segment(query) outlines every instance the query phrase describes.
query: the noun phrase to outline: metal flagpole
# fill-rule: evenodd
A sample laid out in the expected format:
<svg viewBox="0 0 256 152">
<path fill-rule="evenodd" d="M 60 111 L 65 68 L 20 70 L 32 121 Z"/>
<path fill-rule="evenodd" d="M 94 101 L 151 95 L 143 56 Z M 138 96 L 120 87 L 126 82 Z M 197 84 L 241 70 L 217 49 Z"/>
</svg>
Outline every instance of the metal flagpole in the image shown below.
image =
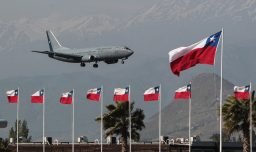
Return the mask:
<svg viewBox="0 0 256 152">
<path fill-rule="evenodd" d="M 101 152 L 103 152 L 103 136 L 102 138 L 103 134 L 103 86 L 101 86 Z"/>
<path fill-rule="evenodd" d="M 43 152 L 45 152 L 45 89 L 43 89 Z"/>
<path fill-rule="evenodd" d="M 159 99 L 159 152 L 161 152 L 161 85 L 160 83 L 159 90 L 160 94 Z"/>
<path fill-rule="evenodd" d="M 74 152 L 74 111 L 75 107 L 74 94 L 74 90 L 73 88 L 72 100 L 73 104 L 71 105 L 73 105 L 72 118 L 72 152 Z"/>
<path fill-rule="evenodd" d="M 252 86 L 250 81 L 250 91 L 249 89 L 250 95 L 250 152 L 254 152 L 252 151 L 253 149 L 252 148 L 253 144 L 252 137 L 252 128 L 253 130 L 252 126 L 253 128 L 252 123 L 252 98 L 251 93 L 252 87 L 251 89 Z"/>
<path fill-rule="evenodd" d="M 191 95 L 189 98 L 189 152 L 191 152 Z M 191 86 L 191 83 L 190 84 Z"/>
<path fill-rule="evenodd" d="M 220 147 L 220 152 L 222 152 L 222 89 L 223 85 L 222 87 L 223 82 L 222 77 L 223 79 L 223 49 L 224 35 L 224 31 L 222 27 L 222 34 L 221 38 L 222 36 L 222 40 L 221 43 L 222 41 L 221 48 L 221 72 L 220 76 L 221 74 L 220 87 L 220 145 L 219 149 Z"/>
<path fill-rule="evenodd" d="M 130 86 L 129 84 L 129 131 L 130 135 L 129 148 L 129 152 L 131 152 L 131 148 L 132 136 L 131 138 L 132 135 L 131 130 L 132 132 L 131 127 L 131 99 L 130 95 L 131 91 Z"/>
<path fill-rule="evenodd" d="M 19 98 L 19 86 L 17 90 L 18 92 L 18 98 L 17 102 L 18 100 L 17 107 L 17 118 L 16 122 L 17 120 L 16 125 L 17 129 L 15 130 L 17 131 L 16 134 L 16 151 L 18 152 L 19 150 L 19 136 L 18 138 L 19 134 L 19 101 L 20 103 Z"/>
</svg>

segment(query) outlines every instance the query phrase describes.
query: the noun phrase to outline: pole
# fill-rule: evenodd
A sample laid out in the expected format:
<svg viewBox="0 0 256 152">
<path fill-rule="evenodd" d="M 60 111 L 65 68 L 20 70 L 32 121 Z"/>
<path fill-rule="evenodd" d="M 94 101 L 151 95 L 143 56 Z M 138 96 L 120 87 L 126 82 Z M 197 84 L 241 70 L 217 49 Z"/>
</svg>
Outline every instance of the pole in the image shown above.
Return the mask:
<svg viewBox="0 0 256 152">
<path fill-rule="evenodd" d="M 191 140 L 191 95 L 189 98 L 189 152 L 191 152 L 191 143 L 192 145 Z"/>
<path fill-rule="evenodd" d="M 72 115 L 72 152 L 74 152 L 74 114 L 75 104 L 74 97 L 75 93 L 74 95 L 74 90 L 73 88 L 72 102 L 73 102 L 72 106 L 73 104 L 72 108 L 73 106 L 72 110 L 73 108 Z"/>
<path fill-rule="evenodd" d="M 103 152 L 103 86 L 101 86 L 101 144 L 100 142 L 101 146 L 101 152 Z"/>
<path fill-rule="evenodd" d="M 161 92 L 162 94 L 161 89 L 161 85 L 160 83 L 159 90 L 160 94 L 159 99 L 159 152 L 161 152 Z"/>
<path fill-rule="evenodd" d="M 19 101 L 20 103 L 19 96 L 19 88 L 17 89 L 18 93 L 18 98 L 17 102 L 18 100 L 17 107 L 17 114 L 16 127 L 17 127 L 16 132 L 17 130 L 16 135 L 16 151 L 18 152 L 19 150 Z"/>
<path fill-rule="evenodd" d="M 45 137 L 45 89 L 43 89 L 43 152 L 45 152 L 45 139 L 44 141 Z"/>
<path fill-rule="evenodd" d="M 130 90 L 131 92 L 130 86 L 129 84 L 129 131 L 130 135 L 129 148 L 129 152 L 131 152 L 131 147 L 132 137 L 131 137 L 132 135 L 131 130 L 132 132 L 131 127 L 131 101 L 130 92 L 131 94 Z"/>
<path fill-rule="evenodd" d="M 222 91 L 223 79 L 222 81 L 223 77 L 223 49 L 224 35 L 224 31 L 222 27 L 222 34 L 221 38 L 222 36 L 221 51 L 221 72 L 220 76 L 221 74 L 220 87 L 220 152 L 222 152 Z"/>
<path fill-rule="evenodd" d="M 252 85 L 250 81 L 250 92 L 249 90 L 250 94 L 250 152 L 253 152 L 252 146 L 253 148 L 252 134 L 252 128 L 253 130 L 252 125 L 252 94 L 251 96 Z"/>
</svg>

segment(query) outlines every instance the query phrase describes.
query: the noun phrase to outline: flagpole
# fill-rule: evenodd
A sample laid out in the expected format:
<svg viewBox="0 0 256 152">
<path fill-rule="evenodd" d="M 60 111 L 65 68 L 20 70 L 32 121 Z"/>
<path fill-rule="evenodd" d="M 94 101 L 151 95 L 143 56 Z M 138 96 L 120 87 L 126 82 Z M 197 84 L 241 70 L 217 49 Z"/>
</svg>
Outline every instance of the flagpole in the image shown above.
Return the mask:
<svg viewBox="0 0 256 152">
<path fill-rule="evenodd" d="M 131 127 L 131 99 L 130 92 L 131 94 L 130 84 L 129 86 L 129 131 L 130 135 L 129 148 L 129 152 L 131 152 L 131 145 L 132 139 L 132 135 L 131 130 L 132 132 Z"/>
<path fill-rule="evenodd" d="M 17 110 L 17 114 L 16 127 L 17 127 L 16 132 L 16 151 L 18 152 L 19 150 L 19 136 L 18 138 L 19 134 L 19 101 L 20 103 L 19 98 L 19 86 L 17 90 L 18 90 L 18 97 Z"/>
<path fill-rule="evenodd" d="M 189 152 L 191 152 L 191 95 L 189 98 Z M 191 83 L 190 84 L 191 86 Z"/>
<path fill-rule="evenodd" d="M 160 83 L 159 90 L 160 94 L 159 99 L 159 152 L 161 152 L 161 92 L 162 94 L 161 89 L 161 85 Z"/>
<path fill-rule="evenodd" d="M 219 149 L 220 147 L 220 152 L 222 152 L 222 91 L 223 87 L 222 89 L 223 82 L 222 77 L 223 79 L 223 49 L 224 35 L 224 31 L 222 27 L 222 34 L 221 49 L 221 71 L 220 76 L 221 74 L 220 87 L 220 145 Z"/>
<path fill-rule="evenodd" d="M 253 130 L 252 126 L 253 128 L 252 123 L 252 96 L 251 95 L 252 85 L 250 81 L 250 92 L 249 90 L 250 94 L 250 152 L 253 152 L 252 146 L 253 148 L 252 134 L 252 128 Z"/>
<path fill-rule="evenodd" d="M 74 90 L 73 88 L 72 102 L 73 102 L 72 106 L 73 104 L 72 108 L 73 106 L 72 110 L 73 108 L 72 115 L 72 152 L 74 152 L 74 115 L 75 103 L 74 98 L 75 92 L 74 94 Z"/>
<path fill-rule="evenodd" d="M 43 89 L 43 152 L 45 152 L 45 139 L 44 141 L 45 137 L 45 89 Z"/>
<path fill-rule="evenodd" d="M 103 86 L 101 86 L 101 152 L 103 152 Z"/>
</svg>

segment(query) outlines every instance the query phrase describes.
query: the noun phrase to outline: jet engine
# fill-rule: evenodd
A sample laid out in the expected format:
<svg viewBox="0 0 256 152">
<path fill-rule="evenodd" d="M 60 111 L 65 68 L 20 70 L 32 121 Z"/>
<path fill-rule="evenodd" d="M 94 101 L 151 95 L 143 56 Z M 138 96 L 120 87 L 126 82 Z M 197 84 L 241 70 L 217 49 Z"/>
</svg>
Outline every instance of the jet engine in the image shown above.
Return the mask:
<svg viewBox="0 0 256 152">
<path fill-rule="evenodd" d="M 108 64 L 113 64 L 118 62 L 118 59 L 114 59 L 116 60 L 105 60 L 104 62 Z"/>
<path fill-rule="evenodd" d="M 93 62 L 95 59 L 95 57 L 91 55 L 86 55 L 88 56 L 83 56 L 81 60 L 83 62 Z"/>
</svg>

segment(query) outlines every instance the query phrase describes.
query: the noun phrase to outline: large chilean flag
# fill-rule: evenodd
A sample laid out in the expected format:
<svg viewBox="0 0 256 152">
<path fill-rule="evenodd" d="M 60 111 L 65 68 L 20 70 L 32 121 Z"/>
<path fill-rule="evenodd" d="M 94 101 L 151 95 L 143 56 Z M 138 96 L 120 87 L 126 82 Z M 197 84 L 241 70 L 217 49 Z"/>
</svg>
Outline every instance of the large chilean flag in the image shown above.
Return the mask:
<svg viewBox="0 0 256 152">
<path fill-rule="evenodd" d="M 178 99 L 187 99 L 191 98 L 191 84 L 187 84 L 189 85 L 180 88 L 175 91 L 175 97 L 173 98 Z"/>
<path fill-rule="evenodd" d="M 60 103 L 63 104 L 72 104 L 73 93 L 73 89 L 72 91 L 64 93 L 62 95 L 60 99 Z"/>
<path fill-rule="evenodd" d="M 250 98 L 250 85 L 246 85 L 248 86 L 235 86 L 234 89 L 234 94 L 236 99 L 241 100 L 246 100 Z"/>
<path fill-rule="evenodd" d="M 173 73 L 178 76 L 180 75 L 180 72 L 196 65 L 197 64 L 208 64 L 213 65 L 215 60 L 215 56 L 217 48 L 218 43 L 221 35 L 221 31 L 208 37 L 196 43 L 186 47 L 180 47 L 173 50 L 169 52 L 169 58 L 170 68 Z"/>
<path fill-rule="evenodd" d="M 90 89 L 87 91 L 87 95 L 86 96 L 88 100 L 97 101 L 101 100 L 100 99 L 101 92 L 101 88 L 93 88 L 95 89 Z"/>
<path fill-rule="evenodd" d="M 159 86 L 155 87 L 154 87 L 147 89 L 144 93 L 144 101 L 155 101 L 159 100 Z"/>
<path fill-rule="evenodd" d="M 115 88 L 114 91 L 114 95 L 113 100 L 116 102 L 129 102 L 129 87 L 125 87 L 127 88 Z"/>
<path fill-rule="evenodd" d="M 10 90 L 6 92 L 7 98 L 9 103 L 18 103 L 18 96 L 19 92 L 17 88 L 16 90 Z"/>
<path fill-rule="evenodd" d="M 44 101 L 44 90 L 42 90 L 44 89 L 40 90 L 31 95 L 31 102 L 34 103 L 43 103 Z"/>
</svg>

